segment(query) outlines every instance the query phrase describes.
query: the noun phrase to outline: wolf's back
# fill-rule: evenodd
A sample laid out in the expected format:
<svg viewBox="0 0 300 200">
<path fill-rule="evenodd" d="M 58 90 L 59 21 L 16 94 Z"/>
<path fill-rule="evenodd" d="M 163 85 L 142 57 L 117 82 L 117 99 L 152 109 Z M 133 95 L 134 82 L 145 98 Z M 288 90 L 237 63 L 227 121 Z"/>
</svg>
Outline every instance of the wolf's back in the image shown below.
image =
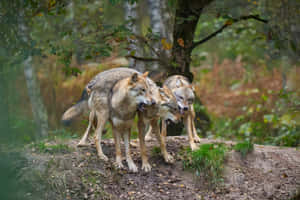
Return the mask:
<svg viewBox="0 0 300 200">
<path fill-rule="evenodd" d="M 84 90 L 82 94 L 81 98 L 76 104 L 71 107 L 66 111 L 64 113 L 61 120 L 63 124 L 68 125 L 69 125 L 74 118 L 80 115 L 84 112 L 88 111 L 88 95 L 86 90 Z"/>
<path fill-rule="evenodd" d="M 86 86 L 82 94 L 82 96 L 80 100 L 66 111 L 65 112 L 62 117 L 62 123 L 66 125 L 70 124 L 73 119 L 80 115 L 84 112 L 89 110 L 88 105 L 88 100 L 89 96 L 87 90 L 87 89 L 91 91 L 96 90 L 100 91 L 102 95 L 104 94 L 108 96 L 115 83 L 120 80 L 126 78 L 130 76 L 137 71 L 133 69 L 128 68 L 124 68 L 120 67 L 122 68 L 116 68 L 108 70 L 101 72 L 94 77 Z"/>
</svg>

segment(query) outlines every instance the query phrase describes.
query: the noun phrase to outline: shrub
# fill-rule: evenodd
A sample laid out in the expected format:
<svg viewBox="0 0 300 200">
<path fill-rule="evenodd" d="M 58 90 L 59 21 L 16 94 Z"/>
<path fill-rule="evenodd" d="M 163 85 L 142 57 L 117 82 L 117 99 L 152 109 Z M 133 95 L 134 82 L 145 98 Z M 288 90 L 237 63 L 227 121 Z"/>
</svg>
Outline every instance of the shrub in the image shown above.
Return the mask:
<svg viewBox="0 0 300 200">
<path fill-rule="evenodd" d="M 224 144 L 202 144 L 204 145 L 200 145 L 198 150 L 192 152 L 189 148 L 188 150 L 187 148 L 185 158 L 183 161 L 184 169 L 188 168 L 196 171 L 196 175 L 199 176 L 204 177 L 207 182 L 208 180 L 211 184 L 215 185 L 221 181 L 222 179 L 223 164 L 224 164 L 226 148 Z"/>
<path fill-rule="evenodd" d="M 244 157 L 249 153 L 253 151 L 254 147 L 253 143 L 250 141 L 243 141 L 245 142 L 237 143 L 233 148 L 234 150 L 240 153 L 241 153 L 242 157 Z"/>
<path fill-rule="evenodd" d="M 48 153 L 52 154 L 57 153 L 67 153 L 71 151 L 71 149 L 68 145 L 64 144 L 53 144 L 53 145 L 46 143 L 42 141 L 43 142 L 35 143 L 31 146 L 38 152 L 43 153 Z"/>
</svg>

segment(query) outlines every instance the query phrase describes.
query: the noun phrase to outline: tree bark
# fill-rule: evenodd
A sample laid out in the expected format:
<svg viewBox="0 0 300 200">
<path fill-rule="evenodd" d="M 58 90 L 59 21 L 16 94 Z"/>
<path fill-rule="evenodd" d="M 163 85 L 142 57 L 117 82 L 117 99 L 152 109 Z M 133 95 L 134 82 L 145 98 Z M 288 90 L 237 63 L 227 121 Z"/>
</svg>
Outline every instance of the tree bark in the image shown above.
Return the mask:
<svg viewBox="0 0 300 200">
<path fill-rule="evenodd" d="M 179 0 L 177 6 L 176 10 L 174 27 L 173 31 L 173 35 L 174 41 L 173 39 L 172 56 L 172 65 L 168 66 L 168 75 L 181 74 L 189 78 L 192 83 L 193 76 L 190 70 L 191 55 L 194 36 L 197 24 L 202 12 L 203 8 L 207 6 L 207 5 L 214 0 L 188 0 L 190 1 L 183 0 Z"/>
<path fill-rule="evenodd" d="M 162 19 L 161 7 L 160 2 L 159 0 L 148 0 L 148 7 L 150 18 L 150 26 L 152 30 L 153 33 L 156 34 L 160 35 L 160 37 L 164 37 L 162 35 L 162 30 L 164 29 L 163 25 L 164 26 Z M 159 63 L 155 62 L 154 62 L 152 63 L 151 64 L 151 71 L 156 71 L 159 67 Z M 160 43 L 155 43 L 153 47 L 156 52 L 160 52 L 161 51 L 160 47 Z M 152 56 L 155 57 L 155 53 L 153 52 L 152 51 Z"/>
<path fill-rule="evenodd" d="M 3 71 L 0 70 L 0 77 L 1 75 L 0 82 L 0 97 L 1 95 L 0 102 L 0 132 L 4 134 L 0 134 L 0 137 L 3 142 L 6 138 L 8 138 L 7 134 L 10 134 L 11 128 L 9 120 L 9 113 L 8 100 L 8 96 L 6 88 L 7 88 L 7 83 L 3 74 Z"/>
<path fill-rule="evenodd" d="M 137 4 L 135 3 L 132 4 L 126 1 L 124 4 L 125 12 L 125 19 L 129 22 L 127 26 L 128 29 L 132 31 L 132 33 L 136 35 L 140 35 L 140 28 L 138 23 L 137 22 L 138 13 L 137 10 Z M 134 56 L 140 57 L 143 53 L 143 50 L 134 39 L 128 38 L 129 42 L 131 43 L 129 46 L 130 51 L 129 54 L 132 55 L 131 51 L 132 52 L 134 52 Z M 144 72 L 145 70 L 145 63 L 134 59 L 129 59 L 129 67 L 132 68 L 136 69 L 137 71 Z"/>
<path fill-rule="evenodd" d="M 177 3 L 174 26 L 173 31 L 173 42 L 171 59 L 172 59 L 171 65 L 167 66 L 167 71 L 166 76 L 172 76 L 170 75 L 180 74 L 188 78 L 192 83 L 193 79 L 193 75 L 190 70 L 191 54 L 193 48 L 193 44 L 194 36 L 197 24 L 202 12 L 203 8 L 207 6 L 207 5 L 214 0 L 179 0 Z M 196 119 L 201 119 L 201 121 L 195 121 L 196 127 L 204 132 L 207 130 L 207 127 L 210 127 L 211 122 L 208 115 L 204 112 L 200 112 L 196 111 Z M 171 122 L 167 129 L 167 135 L 180 135 L 182 132 L 184 127 L 182 123 L 175 124 Z M 200 98 L 197 103 L 201 104 Z"/>
<path fill-rule="evenodd" d="M 44 138 L 48 136 L 48 119 L 47 112 L 45 108 L 41 98 L 39 85 L 38 85 L 34 70 L 32 64 L 32 58 L 30 55 L 23 63 L 24 68 L 24 72 L 28 94 L 30 101 L 34 119 L 37 127 L 38 134 L 36 135 L 37 139 Z"/>
<path fill-rule="evenodd" d="M 36 74 L 32 65 L 33 46 L 32 46 L 28 28 L 26 21 L 24 9 L 19 12 L 18 25 L 18 30 L 20 34 L 20 39 L 22 42 L 22 46 L 20 47 L 23 58 L 24 75 L 26 80 L 26 84 L 29 98 L 30 99 L 31 107 L 33 114 L 34 120 L 36 124 L 37 130 L 36 138 L 38 139 L 43 138 L 48 136 L 48 116 L 40 94 L 40 90 L 39 86 L 37 82 Z"/>
</svg>

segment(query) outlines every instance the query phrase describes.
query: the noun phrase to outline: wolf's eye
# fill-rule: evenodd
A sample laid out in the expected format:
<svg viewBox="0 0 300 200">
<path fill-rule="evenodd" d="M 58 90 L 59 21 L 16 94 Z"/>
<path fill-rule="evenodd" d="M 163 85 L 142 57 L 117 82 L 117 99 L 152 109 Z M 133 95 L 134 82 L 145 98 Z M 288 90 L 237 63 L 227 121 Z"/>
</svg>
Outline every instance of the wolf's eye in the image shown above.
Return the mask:
<svg viewBox="0 0 300 200">
<path fill-rule="evenodd" d="M 193 103 L 194 99 L 190 99 L 192 98 L 188 99 L 188 103 L 191 104 Z"/>
</svg>

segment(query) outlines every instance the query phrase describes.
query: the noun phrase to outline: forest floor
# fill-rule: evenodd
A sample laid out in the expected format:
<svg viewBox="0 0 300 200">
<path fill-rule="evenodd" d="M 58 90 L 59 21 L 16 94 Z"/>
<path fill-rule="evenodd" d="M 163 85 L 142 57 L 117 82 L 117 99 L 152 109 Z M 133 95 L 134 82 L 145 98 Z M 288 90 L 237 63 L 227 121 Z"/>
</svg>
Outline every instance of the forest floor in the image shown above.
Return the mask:
<svg viewBox="0 0 300 200">
<path fill-rule="evenodd" d="M 139 149 L 132 146 L 133 159 L 139 168 L 139 173 L 132 173 L 125 169 L 116 169 L 113 164 L 114 156 L 114 144 L 112 139 L 104 140 L 102 145 L 104 152 L 111 161 L 105 162 L 98 159 L 93 141 L 88 147 L 76 147 L 78 139 L 70 139 L 58 142 L 51 141 L 45 145 L 26 147 L 27 168 L 23 169 L 22 179 L 30 182 L 33 177 L 37 177 L 47 184 L 43 199 L 70 199 L 74 200 L 81 199 L 140 199 L 152 200 L 167 199 L 186 200 L 199 199 L 250 200 L 279 199 L 283 200 L 290 199 L 300 199 L 299 191 L 300 187 L 300 149 L 269 146 L 255 145 L 252 153 L 248 154 L 245 158 L 233 150 L 227 151 L 222 183 L 215 187 L 210 187 L 191 170 L 184 170 L 182 161 L 179 152 L 189 144 L 186 136 L 167 137 L 168 150 L 176 159 L 175 164 L 166 164 L 161 156 L 152 149 L 159 144 L 155 140 L 147 141 L 148 153 L 152 167 L 152 171 L 148 173 L 142 171 Z M 224 142 L 228 147 L 232 147 L 233 142 L 202 139 L 201 143 L 207 143 Z M 33 189 L 40 190 L 42 184 L 37 184 Z"/>
</svg>

